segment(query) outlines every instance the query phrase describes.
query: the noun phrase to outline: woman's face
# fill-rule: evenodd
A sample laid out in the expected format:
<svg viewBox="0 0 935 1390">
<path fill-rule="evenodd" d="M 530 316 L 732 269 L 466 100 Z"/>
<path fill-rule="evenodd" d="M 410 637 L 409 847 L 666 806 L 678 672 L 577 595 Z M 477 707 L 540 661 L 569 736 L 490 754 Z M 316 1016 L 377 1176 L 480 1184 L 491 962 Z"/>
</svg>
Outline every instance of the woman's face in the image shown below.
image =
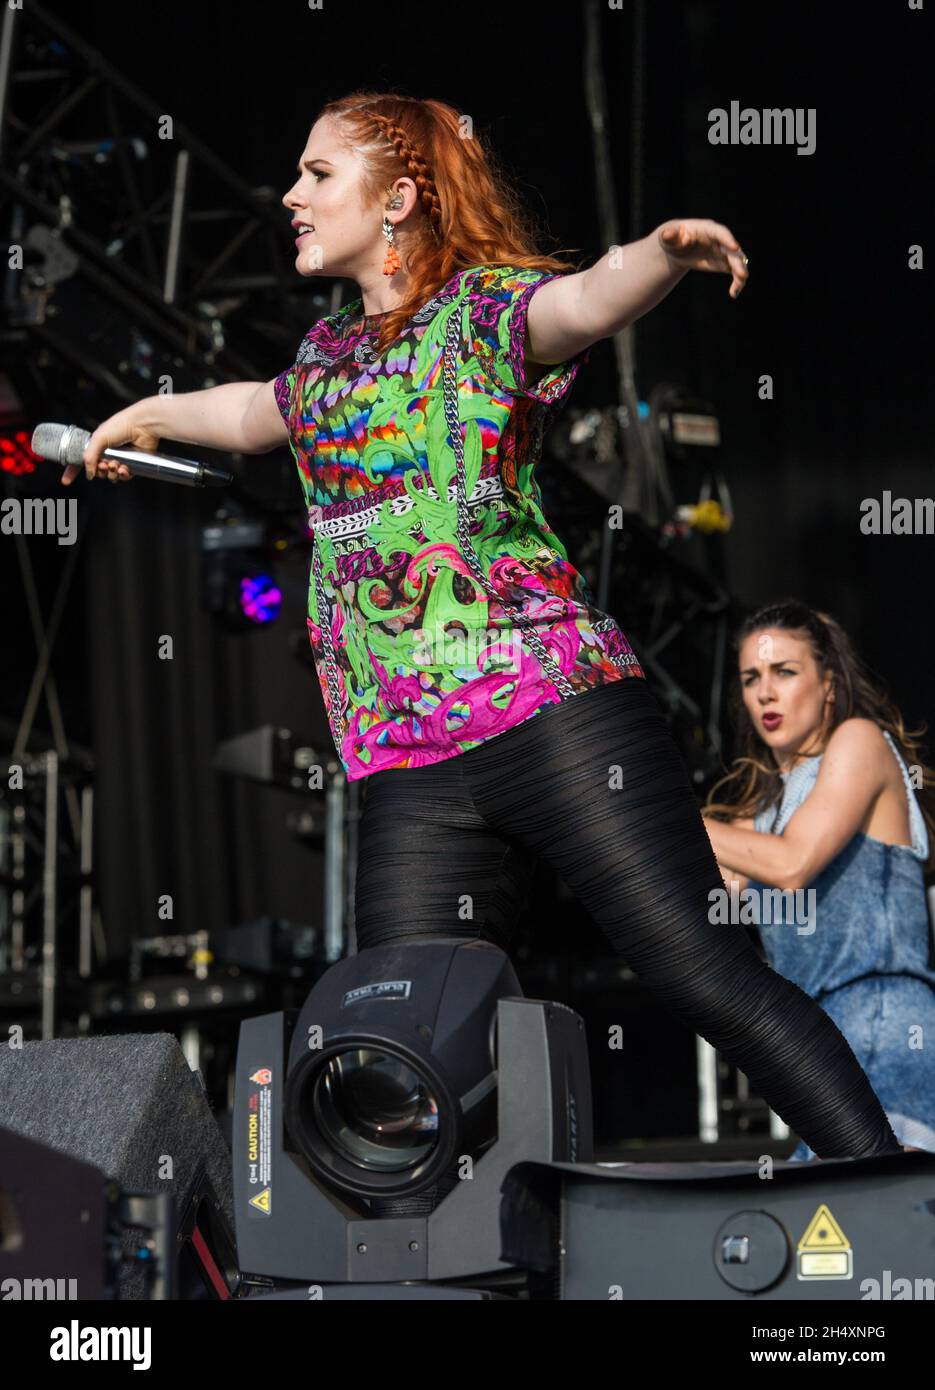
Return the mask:
<svg viewBox="0 0 935 1390">
<path fill-rule="evenodd" d="M 750 634 L 742 644 L 739 656 L 739 672 L 744 703 L 756 732 L 773 751 L 780 765 L 790 761 L 805 745 L 811 750 L 825 717 L 832 680 L 830 675 L 821 678 L 808 641 L 782 629 L 768 628 Z"/>
<path fill-rule="evenodd" d="M 375 267 L 379 271 L 387 246 L 381 230 L 385 200 L 365 200 L 362 183 L 363 166 L 359 155 L 339 139 L 337 127 L 330 117 L 321 117 L 312 128 L 300 159 L 297 181 L 282 200 L 293 222 L 306 224 L 313 229 L 305 233 L 300 225 L 293 228 L 296 244 L 296 268 L 302 276 L 321 273 L 327 276 L 359 280 Z M 388 213 L 392 222 L 405 216 L 414 201 L 415 184 L 406 179 L 399 181 L 404 206 Z M 403 185 L 411 185 L 411 197 Z"/>
</svg>

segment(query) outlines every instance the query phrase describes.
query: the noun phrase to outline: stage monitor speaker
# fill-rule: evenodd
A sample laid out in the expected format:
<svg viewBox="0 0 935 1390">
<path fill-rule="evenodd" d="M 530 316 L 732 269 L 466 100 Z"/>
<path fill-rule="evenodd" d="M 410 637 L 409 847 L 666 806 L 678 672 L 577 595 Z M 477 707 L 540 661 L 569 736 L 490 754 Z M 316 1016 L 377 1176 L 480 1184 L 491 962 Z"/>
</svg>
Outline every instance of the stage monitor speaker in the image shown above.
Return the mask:
<svg viewBox="0 0 935 1390">
<path fill-rule="evenodd" d="M 94 1166 L 126 1190 L 172 1195 L 180 1239 L 190 1240 L 206 1256 L 205 1244 L 221 1248 L 208 1267 L 233 1255 L 232 1167 L 230 1153 L 209 1104 L 200 1075 L 192 1071 L 174 1035 L 141 1033 L 80 1039 L 58 1039 L 0 1048 L 0 1119 L 4 1128 Z M 116 1283 L 119 1299 L 146 1298 L 147 1281 L 144 1267 L 138 1262 L 124 1264 Z M 225 1297 L 237 1271 L 213 1269 L 214 1296 Z M 132 1229 L 124 1233 L 124 1254 L 131 1262 L 143 1238 Z M 192 1202 L 209 1205 L 193 1231 Z M 37 1268 L 35 1276 L 51 1277 L 68 1272 Z M 203 1237 L 209 1227 L 214 1239 Z"/>
</svg>

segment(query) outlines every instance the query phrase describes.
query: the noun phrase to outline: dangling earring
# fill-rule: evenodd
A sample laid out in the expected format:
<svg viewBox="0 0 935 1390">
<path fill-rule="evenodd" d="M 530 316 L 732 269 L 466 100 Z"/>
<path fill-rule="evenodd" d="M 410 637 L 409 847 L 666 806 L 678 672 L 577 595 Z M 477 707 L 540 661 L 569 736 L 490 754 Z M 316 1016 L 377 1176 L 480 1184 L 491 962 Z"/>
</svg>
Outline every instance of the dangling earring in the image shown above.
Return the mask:
<svg viewBox="0 0 935 1390">
<path fill-rule="evenodd" d="M 383 275 L 392 276 L 400 268 L 401 262 L 394 243 L 395 235 L 395 228 L 384 215 L 382 230 L 389 244 L 383 266 Z M 402 206 L 402 197 L 397 193 L 387 206 L 393 209 L 397 209 Z"/>
<path fill-rule="evenodd" d="M 394 243 L 395 229 L 388 219 L 384 216 L 382 228 L 383 232 L 389 243 L 382 269 L 384 275 L 391 276 L 400 268 L 401 262 Z"/>
</svg>

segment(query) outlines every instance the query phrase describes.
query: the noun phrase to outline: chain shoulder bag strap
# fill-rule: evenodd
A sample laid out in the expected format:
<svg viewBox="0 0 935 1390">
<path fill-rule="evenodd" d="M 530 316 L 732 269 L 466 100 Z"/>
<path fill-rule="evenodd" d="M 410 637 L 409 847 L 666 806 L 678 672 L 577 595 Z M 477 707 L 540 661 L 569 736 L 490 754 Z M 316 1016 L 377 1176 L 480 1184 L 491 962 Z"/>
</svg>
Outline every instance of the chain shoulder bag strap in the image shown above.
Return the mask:
<svg viewBox="0 0 935 1390">
<path fill-rule="evenodd" d="M 457 377 L 458 351 L 461 335 L 462 304 L 458 304 L 450 314 L 446 328 L 443 364 L 443 395 L 446 420 L 456 460 L 457 531 L 460 550 L 473 575 L 489 597 L 493 598 L 511 618 L 539 662 L 543 671 L 558 690 L 563 700 L 574 697 L 574 689 L 541 640 L 534 622 L 521 610 L 506 601 L 491 583 L 474 548 L 471 537 L 466 485 L 462 428 L 458 406 Z"/>
<path fill-rule="evenodd" d="M 321 555 L 317 537 L 313 532 L 312 559 L 319 626 L 325 657 L 326 675 L 330 698 L 330 714 L 337 748 L 340 752 L 346 730 L 345 703 L 341 688 L 336 657 L 333 644 L 330 617 L 324 595 Z"/>
</svg>

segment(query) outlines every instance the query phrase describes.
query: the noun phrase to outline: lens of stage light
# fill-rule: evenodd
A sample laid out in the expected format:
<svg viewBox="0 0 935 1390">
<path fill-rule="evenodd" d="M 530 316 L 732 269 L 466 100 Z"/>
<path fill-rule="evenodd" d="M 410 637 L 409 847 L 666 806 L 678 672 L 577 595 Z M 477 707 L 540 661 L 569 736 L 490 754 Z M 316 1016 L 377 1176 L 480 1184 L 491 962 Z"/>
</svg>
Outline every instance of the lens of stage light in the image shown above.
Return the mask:
<svg viewBox="0 0 935 1390">
<path fill-rule="evenodd" d="M 332 1056 L 315 1079 L 312 1102 L 319 1130 L 341 1156 L 362 1167 L 384 1171 L 402 1171 L 424 1161 L 438 1142 L 439 1104 L 422 1076 L 399 1057 L 376 1049 L 354 1048 Z"/>
</svg>

